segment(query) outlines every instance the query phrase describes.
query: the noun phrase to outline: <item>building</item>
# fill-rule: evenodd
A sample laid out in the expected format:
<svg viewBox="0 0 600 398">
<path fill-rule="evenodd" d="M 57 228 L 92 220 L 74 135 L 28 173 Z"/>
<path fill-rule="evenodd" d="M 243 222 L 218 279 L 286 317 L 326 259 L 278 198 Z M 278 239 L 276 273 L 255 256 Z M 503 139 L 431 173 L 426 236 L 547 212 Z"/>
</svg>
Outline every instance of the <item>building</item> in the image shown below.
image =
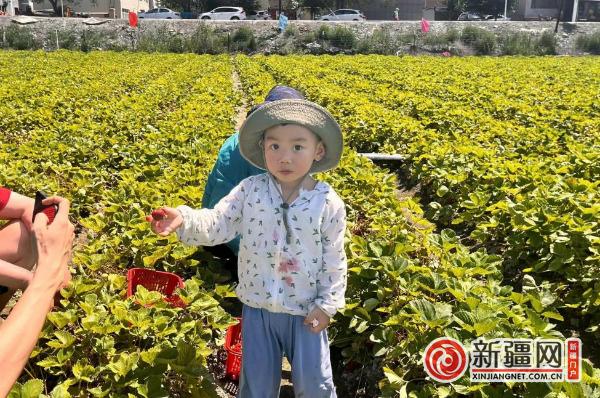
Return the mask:
<svg viewBox="0 0 600 398">
<path fill-rule="evenodd" d="M 577 7 L 577 12 L 576 16 L 578 21 L 600 22 L 600 0 L 579 0 Z"/>
<path fill-rule="evenodd" d="M 519 0 L 517 12 L 515 16 L 519 19 L 530 20 L 556 19 L 558 16 L 560 4 L 560 0 Z M 571 6 L 572 8 L 572 0 L 570 0 Z"/>
<path fill-rule="evenodd" d="M 546 19 L 556 19 L 560 11 L 561 1 L 564 1 L 563 6 L 563 12 L 561 18 L 562 21 L 577 21 L 600 22 L 600 0 L 519 0 L 517 12 L 513 19 L 535 20 Z"/>
<path fill-rule="evenodd" d="M 74 1 L 70 0 L 63 0 L 62 4 L 65 11 L 65 17 L 68 9 L 72 16 L 82 14 L 92 17 L 103 18 L 101 17 L 112 18 L 127 18 L 129 11 L 137 12 L 146 11 L 153 7 L 155 2 L 154 0 L 78 0 Z M 53 8 L 48 0 L 35 4 L 35 10 L 52 10 Z M 59 0 L 59 8 L 62 1 Z"/>
</svg>

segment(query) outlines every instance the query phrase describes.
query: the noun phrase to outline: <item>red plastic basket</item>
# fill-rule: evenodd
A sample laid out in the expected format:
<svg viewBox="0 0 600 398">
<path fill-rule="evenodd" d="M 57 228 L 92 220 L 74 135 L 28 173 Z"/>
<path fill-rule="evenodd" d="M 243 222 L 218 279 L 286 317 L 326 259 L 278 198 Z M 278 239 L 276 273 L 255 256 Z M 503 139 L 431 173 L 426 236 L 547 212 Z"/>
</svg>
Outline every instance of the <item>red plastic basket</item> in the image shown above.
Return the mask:
<svg viewBox="0 0 600 398">
<path fill-rule="evenodd" d="M 182 278 L 177 275 L 172 273 L 140 268 L 132 268 L 128 270 L 127 277 L 128 284 L 127 297 L 134 295 L 138 286 L 143 286 L 150 291 L 157 291 L 165 295 L 165 301 L 176 307 L 182 308 L 186 306 L 184 302 L 180 299 L 178 295 L 173 294 L 176 288 L 184 288 L 184 283 Z"/>
<path fill-rule="evenodd" d="M 236 318 L 240 321 L 236 325 L 232 325 L 227 329 L 224 347 L 227 353 L 226 366 L 226 377 L 227 377 L 233 380 L 238 380 L 240 375 L 242 360 L 242 336 L 241 332 L 242 328 L 242 318 Z"/>
</svg>

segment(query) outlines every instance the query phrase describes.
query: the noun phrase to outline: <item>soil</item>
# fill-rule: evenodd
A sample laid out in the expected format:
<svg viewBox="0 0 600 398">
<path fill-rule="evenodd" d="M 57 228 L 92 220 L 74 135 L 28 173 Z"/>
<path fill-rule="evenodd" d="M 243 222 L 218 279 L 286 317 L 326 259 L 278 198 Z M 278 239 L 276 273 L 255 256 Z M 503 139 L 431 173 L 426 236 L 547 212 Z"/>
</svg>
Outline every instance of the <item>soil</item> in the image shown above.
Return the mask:
<svg viewBox="0 0 600 398">
<path fill-rule="evenodd" d="M 241 126 L 246 118 L 247 110 L 248 107 L 246 98 L 243 94 L 243 90 L 239 76 L 236 70 L 234 68 L 232 71 L 232 78 L 234 89 L 242 94 L 242 103 L 238 109 L 237 109 L 235 121 L 235 130 L 238 131 Z"/>
</svg>

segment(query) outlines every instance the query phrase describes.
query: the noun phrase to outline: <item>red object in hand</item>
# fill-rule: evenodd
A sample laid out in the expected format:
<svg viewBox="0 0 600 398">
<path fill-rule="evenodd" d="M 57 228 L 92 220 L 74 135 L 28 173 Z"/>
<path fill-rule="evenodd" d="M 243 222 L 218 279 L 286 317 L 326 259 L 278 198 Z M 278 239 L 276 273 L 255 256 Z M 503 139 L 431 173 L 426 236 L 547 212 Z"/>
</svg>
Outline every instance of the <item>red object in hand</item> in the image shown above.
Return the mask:
<svg viewBox="0 0 600 398">
<path fill-rule="evenodd" d="M 40 213 L 44 213 L 48 219 L 48 224 L 52 223 L 58 211 L 58 205 L 54 204 L 47 205 L 43 205 L 43 200 L 47 198 L 46 194 L 40 191 L 37 191 L 35 196 L 33 214 L 32 218 L 32 222 L 35 222 L 36 215 Z"/>
<path fill-rule="evenodd" d="M 56 215 L 57 211 L 57 206 L 55 205 L 51 205 L 51 206 L 44 208 L 41 212 L 45 214 L 47 216 L 48 220 L 48 224 L 51 224 L 53 221 Z"/>
<path fill-rule="evenodd" d="M 159 221 L 164 219 L 168 216 L 167 215 L 164 209 L 157 209 L 152 211 L 151 216 L 148 216 L 146 217 L 147 221 L 151 222 L 153 218 L 155 221 Z"/>
</svg>

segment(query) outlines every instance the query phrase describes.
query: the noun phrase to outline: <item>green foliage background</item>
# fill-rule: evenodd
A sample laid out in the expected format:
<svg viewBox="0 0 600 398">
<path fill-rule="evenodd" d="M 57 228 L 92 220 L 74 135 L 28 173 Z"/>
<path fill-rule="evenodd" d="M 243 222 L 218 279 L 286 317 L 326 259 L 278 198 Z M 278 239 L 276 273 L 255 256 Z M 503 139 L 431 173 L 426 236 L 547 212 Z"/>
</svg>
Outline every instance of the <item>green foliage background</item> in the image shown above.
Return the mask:
<svg viewBox="0 0 600 398">
<path fill-rule="evenodd" d="M 62 292 L 61 306 L 50 315 L 38 347 L 12 396 L 215 396 L 214 382 L 206 367 L 206 356 L 222 342 L 224 330 L 232 321 L 219 304 L 232 293 L 232 287 L 223 283 L 218 266 L 207 253 L 152 235 L 142 217 L 158 205 L 199 204 L 205 180 L 223 140 L 232 133 L 238 106 L 257 104 L 274 84 L 288 84 L 303 90 L 309 98 L 327 107 L 339 121 L 346 136 L 346 149 L 340 168 L 318 177 L 332 184 L 347 203 L 349 224 L 346 248 L 349 260 L 348 305 L 331 326 L 332 346 L 340 355 L 336 368 L 376 369 L 377 396 L 549 396 L 599 396 L 597 362 L 599 227 L 600 62 L 594 58 L 413 58 L 374 56 L 272 57 L 172 55 L 114 53 L 0 52 L 0 131 L 0 184 L 28 195 L 39 189 L 71 198 L 78 235 L 73 284 Z M 584 341 L 585 370 L 582 384 L 471 384 L 464 378 L 446 386 L 433 382 L 423 372 L 422 353 L 429 342 L 440 336 L 452 336 L 466 344 L 478 337 L 567 337 L 578 334 Z M 133 298 L 125 299 L 124 271 L 133 265 L 177 272 L 187 280 L 182 294 L 187 309 L 169 309 L 156 294 L 142 290 Z M 375 166 L 356 152 L 403 153 L 407 162 L 392 172 Z M 234 89 L 232 72 L 237 72 L 243 90 Z M 398 185 L 416 194 L 399 194 Z"/>
</svg>

